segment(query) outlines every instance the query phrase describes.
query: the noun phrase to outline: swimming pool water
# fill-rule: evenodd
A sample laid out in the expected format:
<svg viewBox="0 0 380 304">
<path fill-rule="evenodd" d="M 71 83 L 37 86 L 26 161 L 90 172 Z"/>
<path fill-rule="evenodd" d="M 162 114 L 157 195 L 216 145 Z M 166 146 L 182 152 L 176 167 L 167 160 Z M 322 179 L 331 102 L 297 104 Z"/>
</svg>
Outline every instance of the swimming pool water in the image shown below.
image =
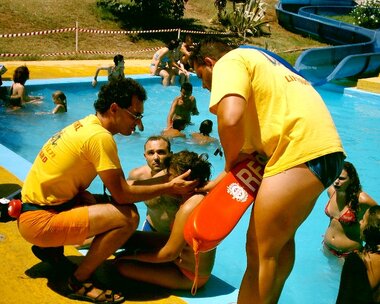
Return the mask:
<svg viewBox="0 0 380 304">
<path fill-rule="evenodd" d="M 49 84 L 45 81 L 29 81 L 27 85 L 30 95 L 44 95 L 44 101 L 40 104 L 29 104 L 22 110 L 10 112 L 0 106 L 0 143 L 28 160 L 32 163 L 43 143 L 54 133 L 74 121 L 94 112 L 93 105 L 100 85 L 95 89 L 90 86 L 91 79 L 77 79 L 71 83 L 56 80 Z M 377 170 L 380 166 L 380 156 L 377 150 L 380 145 L 380 100 L 378 96 L 361 98 L 344 95 L 340 89 L 332 91 L 320 86 L 318 90 L 324 99 L 332 115 L 342 139 L 344 147 L 348 155 L 348 160 L 354 163 L 359 172 L 364 191 L 368 192 L 376 201 L 380 203 L 380 190 L 377 179 Z M 327 201 L 327 194 L 324 192 L 319 199 L 312 213 L 298 231 L 296 238 L 297 249 L 295 266 L 285 286 L 280 300 L 281 304 L 304 303 L 326 304 L 335 303 L 336 295 L 339 283 L 341 266 L 335 257 L 328 257 L 323 254 L 321 243 L 323 234 L 328 224 L 328 219 L 324 212 L 324 206 Z M 145 130 L 126 137 L 117 135 L 116 139 L 123 168 L 126 174 L 133 168 L 145 164 L 143 145 L 148 136 L 160 133 L 166 126 L 166 119 L 172 100 L 179 95 L 180 86 L 162 87 L 157 78 L 135 76 L 148 91 L 148 99 L 145 103 L 144 122 Z M 245 236 L 250 213 L 250 209 L 229 236 L 219 246 L 212 278 L 205 288 L 199 290 L 195 298 L 185 292 L 179 294 L 191 303 L 228 303 L 218 299 L 219 295 L 232 292 L 239 287 L 245 267 Z M 211 119 L 214 123 L 213 137 L 217 137 L 216 118 L 208 112 L 209 92 L 201 88 L 200 82 L 193 76 L 192 81 L 200 115 L 191 117 L 194 125 L 187 127 L 186 134 L 197 131 L 201 120 Z M 213 176 L 217 175 L 223 168 L 223 158 L 213 155 L 216 146 L 203 147 L 192 144 L 189 140 L 175 139 L 172 144 L 174 152 L 186 149 L 208 154 L 213 167 Z M 53 107 L 51 96 L 55 90 L 61 90 L 66 94 L 68 102 L 68 113 L 57 115 L 47 114 Z M 101 183 L 97 179 L 90 187 L 90 191 L 97 192 L 102 191 Z M 143 218 L 145 211 L 145 204 L 138 203 L 139 211 Z"/>
</svg>

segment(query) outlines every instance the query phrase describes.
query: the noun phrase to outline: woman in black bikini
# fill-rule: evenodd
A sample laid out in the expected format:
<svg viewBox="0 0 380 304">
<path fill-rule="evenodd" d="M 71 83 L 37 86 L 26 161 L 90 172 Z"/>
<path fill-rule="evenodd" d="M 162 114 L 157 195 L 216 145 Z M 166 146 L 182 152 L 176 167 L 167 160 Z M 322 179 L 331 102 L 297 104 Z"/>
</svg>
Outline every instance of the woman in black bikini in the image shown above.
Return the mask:
<svg viewBox="0 0 380 304">
<path fill-rule="evenodd" d="M 361 236 L 365 244 L 364 250 L 359 253 L 351 253 L 345 260 L 341 276 L 340 287 L 336 304 L 365 304 L 380 303 L 380 206 L 371 206 L 366 212 L 363 218 L 360 222 L 360 228 Z"/>
<path fill-rule="evenodd" d="M 330 252 L 339 257 L 347 256 L 350 252 L 362 249 L 362 242 L 360 238 L 360 221 L 368 208 L 377 204 L 367 193 L 363 192 L 357 172 L 352 163 L 345 161 L 343 170 L 339 176 L 328 190 L 329 200 L 325 208 L 326 215 L 330 217 L 330 222 L 325 234 L 323 243 L 325 248 Z"/>
</svg>

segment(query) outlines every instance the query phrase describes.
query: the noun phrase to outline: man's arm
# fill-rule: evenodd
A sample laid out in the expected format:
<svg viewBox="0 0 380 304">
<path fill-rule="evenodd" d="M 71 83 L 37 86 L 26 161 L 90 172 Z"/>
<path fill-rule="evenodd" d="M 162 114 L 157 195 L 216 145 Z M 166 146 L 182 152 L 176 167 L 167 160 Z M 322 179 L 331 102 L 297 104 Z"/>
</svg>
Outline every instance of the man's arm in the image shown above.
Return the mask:
<svg viewBox="0 0 380 304">
<path fill-rule="evenodd" d="M 98 173 L 101 179 L 115 201 L 120 204 L 128 204 L 146 200 L 164 194 L 186 194 L 192 191 L 197 186 L 197 181 L 189 181 L 185 179 L 190 175 L 190 170 L 170 181 L 148 185 L 130 185 L 126 182 L 121 169 L 110 169 Z"/>
<path fill-rule="evenodd" d="M 228 173 L 238 160 L 239 154 L 244 142 L 244 123 L 243 118 L 246 107 L 246 103 L 245 99 L 238 95 L 229 95 L 222 98 L 217 107 L 218 133 L 219 133 L 220 141 L 224 151 L 225 157 L 225 169 Z"/>
<path fill-rule="evenodd" d="M 97 79 L 98 75 L 101 70 L 106 70 L 108 74 L 107 75 L 111 74 L 110 73 L 110 69 L 112 68 L 108 67 L 99 67 L 96 71 L 94 78 L 92 82 L 92 86 L 95 87 L 97 84 Z"/>
<path fill-rule="evenodd" d="M 193 105 L 194 105 L 192 111 L 192 115 L 199 115 L 199 111 L 197 107 L 196 99 L 193 95 L 192 97 Z"/>
</svg>

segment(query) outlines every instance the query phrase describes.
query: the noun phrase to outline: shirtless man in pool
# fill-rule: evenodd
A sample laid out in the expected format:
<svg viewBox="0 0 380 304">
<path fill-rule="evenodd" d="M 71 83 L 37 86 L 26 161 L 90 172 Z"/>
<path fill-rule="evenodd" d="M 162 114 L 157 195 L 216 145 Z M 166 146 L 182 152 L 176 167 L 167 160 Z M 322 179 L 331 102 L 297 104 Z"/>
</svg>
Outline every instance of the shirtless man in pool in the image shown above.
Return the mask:
<svg viewBox="0 0 380 304">
<path fill-rule="evenodd" d="M 153 177 L 163 170 L 166 170 L 165 160 L 172 155 L 170 141 L 166 138 L 162 136 L 150 136 L 147 140 L 144 146 L 144 154 L 147 164 L 137 168 L 132 169 L 129 173 L 128 180 L 145 180 Z M 180 199 L 167 195 L 162 195 L 145 201 L 147 208 L 147 213 L 145 221 L 142 228 L 143 231 L 155 231 L 170 234 L 170 228 L 174 220 L 175 215 L 179 207 Z"/>
</svg>

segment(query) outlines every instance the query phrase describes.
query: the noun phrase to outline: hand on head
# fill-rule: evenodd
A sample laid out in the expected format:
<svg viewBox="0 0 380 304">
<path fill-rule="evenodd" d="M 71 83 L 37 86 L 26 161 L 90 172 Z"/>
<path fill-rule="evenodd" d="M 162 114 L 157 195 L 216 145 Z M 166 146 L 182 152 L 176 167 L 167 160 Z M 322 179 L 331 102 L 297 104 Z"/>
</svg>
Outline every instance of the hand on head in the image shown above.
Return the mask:
<svg viewBox="0 0 380 304">
<path fill-rule="evenodd" d="M 194 180 L 190 181 L 185 179 L 190 175 L 191 171 L 190 168 L 189 170 L 182 174 L 176 177 L 170 181 L 171 185 L 171 188 L 175 194 L 181 194 L 181 195 L 189 193 L 193 191 L 198 184 L 198 180 Z"/>
</svg>

